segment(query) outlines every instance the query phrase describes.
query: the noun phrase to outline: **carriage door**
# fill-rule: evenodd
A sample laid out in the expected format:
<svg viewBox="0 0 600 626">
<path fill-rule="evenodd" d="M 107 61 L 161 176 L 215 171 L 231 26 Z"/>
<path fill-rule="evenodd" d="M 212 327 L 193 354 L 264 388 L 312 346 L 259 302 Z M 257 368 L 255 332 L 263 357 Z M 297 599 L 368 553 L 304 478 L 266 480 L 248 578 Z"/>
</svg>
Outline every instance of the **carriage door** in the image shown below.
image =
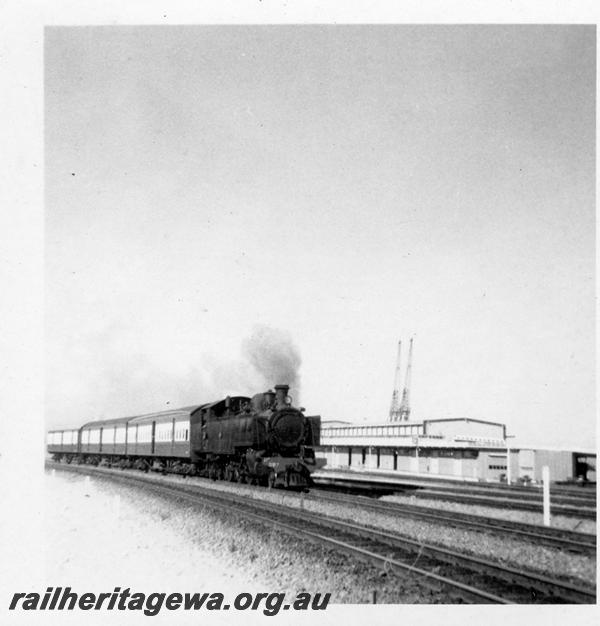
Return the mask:
<svg viewBox="0 0 600 626">
<path fill-rule="evenodd" d="M 156 423 L 154 420 L 152 423 L 151 448 L 151 454 L 155 454 L 155 439 Z"/>
</svg>

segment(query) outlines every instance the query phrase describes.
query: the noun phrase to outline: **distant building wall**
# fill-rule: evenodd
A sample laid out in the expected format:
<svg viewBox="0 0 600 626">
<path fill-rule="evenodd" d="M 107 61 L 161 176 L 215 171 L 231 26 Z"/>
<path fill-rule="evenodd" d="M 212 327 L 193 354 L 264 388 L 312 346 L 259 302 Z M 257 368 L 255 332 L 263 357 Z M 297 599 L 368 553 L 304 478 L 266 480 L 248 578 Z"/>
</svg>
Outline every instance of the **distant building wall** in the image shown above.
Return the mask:
<svg viewBox="0 0 600 626">
<path fill-rule="evenodd" d="M 569 451 L 536 449 L 538 450 L 520 450 L 521 457 L 529 460 L 533 453 L 533 475 L 529 475 L 537 481 L 541 481 L 543 467 L 547 465 L 550 471 L 550 481 L 558 481 L 571 480 L 575 479 L 574 453 Z"/>
<path fill-rule="evenodd" d="M 529 478 L 530 480 L 535 479 L 536 474 L 535 471 L 535 450 L 520 450 L 518 456 L 518 477 L 525 479 Z"/>
<path fill-rule="evenodd" d="M 523 478 L 527 477 L 540 482 L 544 465 L 549 467 L 551 481 L 565 481 L 576 480 L 584 475 L 588 481 L 596 481 L 595 467 L 596 463 L 596 455 L 592 453 L 582 453 L 570 450 L 557 450 L 538 448 L 519 449 L 519 477 Z"/>
</svg>

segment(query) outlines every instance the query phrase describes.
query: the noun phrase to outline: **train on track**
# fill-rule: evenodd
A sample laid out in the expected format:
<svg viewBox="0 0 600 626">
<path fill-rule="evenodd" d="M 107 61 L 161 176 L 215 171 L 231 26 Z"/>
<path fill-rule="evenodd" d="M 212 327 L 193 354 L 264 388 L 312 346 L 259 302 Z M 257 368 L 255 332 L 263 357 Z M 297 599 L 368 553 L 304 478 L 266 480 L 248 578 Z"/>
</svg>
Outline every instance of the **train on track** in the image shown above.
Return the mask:
<svg viewBox="0 0 600 626">
<path fill-rule="evenodd" d="M 48 433 L 47 449 L 56 461 L 60 461 L 152 470 L 190 475 L 203 475 L 211 478 L 302 490 L 312 485 L 311 472 L 317 468 L 314 449 L 320 442 L 320 416 L 304 416 L 303 409 L 292 406 L 288 385 L 276 385 L 274 389 L 251 396 L 231 396 L 209 403 L 144 415 L 89 422 L 77 429 L 53 430 Z"/>
</svg>

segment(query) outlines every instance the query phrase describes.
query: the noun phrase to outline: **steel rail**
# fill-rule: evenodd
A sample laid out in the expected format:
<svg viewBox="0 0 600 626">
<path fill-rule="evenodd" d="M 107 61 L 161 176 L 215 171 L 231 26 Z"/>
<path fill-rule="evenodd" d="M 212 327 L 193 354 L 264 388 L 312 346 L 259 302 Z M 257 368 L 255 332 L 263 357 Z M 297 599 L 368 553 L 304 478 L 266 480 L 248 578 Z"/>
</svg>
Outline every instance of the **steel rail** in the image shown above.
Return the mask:
<svg viewBox="0 0 600 626">
<path fill-rule="evenodd" d="M 532 511 L 541 513 L 543 510 L 543 504 L 538 502 L 515 500 L 510 498 L 500 497 L 492 497 L 485 495 L 460 494 L 443 491 L 433 490 L 428 489 L 415 491 L 413 494 L 417 499 L 425 499 L 429 498 L 434 499 L 496 507 L 508 508 L 514 510 Z M 556 515 L 561 515 L 586 519 L 596 519 L 596 510 L 592 508 L 585 508 L 551 503 L 550 510 L 551 514 Z"/>
<path fill-rule="evenodd" d="M 307 511 L 299 511 L 295 509 L 293 514 L 304 523 L 309 520 L 316 524 L 338 531 L 346 532 L 396 548 L 406 549 L 452 565 L 458 565 L 470 571 L 475 571 L 526 589 L 535 590 L 553 597 L 580 602 L 595 602 L 595 592 L 589 592 L 576 585 L 556 579 L 550 578 L 538 573 L 519 569 L 438 546 L 430 545 L 398 534 L 359 525 L 354 523 L 327 517 Z M 253 500 L 252 505 L 257 502 L 260 508 L 275 513 L 280 513 L 282 507 L 260 500 Z"/>
<path fill-rule="evenodd" d="M 242 514 L 244 519 L 250 519 L 261 524 L 278 528 L 295 538 L 304 537 L 316 544 L 334 549 L 359 558 L 364 561 L 377 565 L 384 569 L 394 569 L 419 575 L 426 579 L 450 587 L 458 598 L 471 601 L 476 600 L 497 604 L 512 604 L 509 600 L 483 590 L 420 568 L 368 549 L 362 544 L 356 545 L 355 537 L 332 537 L 306 528 L 306 516 L 283 515 L 281 509 L 274 510 L 270 508 L 263 510 L 262 515 L 246 508 L 250 503 L 244 502 L 245 507 L 241 509 L 237 501 L 233 504 L 223 497 L 214 497 L 214 490 L 210 490 L 208 504 L 204 495 L 182 492 L 174 487 L 152 482 L 151 487 L 157 486 L 161 491 L 166 491 L 176 498 L 182 498 L 194 504 L 208 505 L 231 513 Z M 318 520 L 314 528 L 323 528 Z M 263 503 L 263 501 L 252 500 L 252 505 L 258 502 Z"/>
<path fill-rule="evenodd" d="M 68 465 L 56 467 L 60 470 L 106 478 L 125 485 L 142 485 L 144 489 L 185 501 L 197 506 L 207 506 L 227 513 L 242 514 L 244 519 L 250 519 L 260 524 L 278 528 L 294 538 L 305 537 L 315 544 L 327 547 L 348 554 L 366 562 L 377 565 L 385 570 L 395 570 L 416 574 L 422 577 L 427 585 L 437 590 L 439 584 L 447 586 L 451 595 L 469 602 L 476 601 L 497 604 L 512 604 L 509 600 L 486 591 L 392 558 L 387 554 L 382 555 L 367 549 L 363 544 L 356 545 L 336 537 L 328 536 L 314 530 L 308 530 L 298 517 L 289 513 L 286 517 L 281 507 L 265 510 L 260 514 L 248 508 L 265 502 L 241 496 L 233 499 L 226 497 L 236 495 L 197 485 L 177 485 L 154 480 L 149 476 L 137 476 L 104 468 L 92 467 L 88 465 Z M 284 517 L 285 521 L 276 517 Z M 242 502 L 244 507 L 239 507 Z"/>
<path fill-rule="evenodd" d="M 374 500 L 363 497 L 349 496 L 318 490 L 312 490 L 309 497 L 316 501 L 322 500 L 354 507 L 359 506 L 364 509 L 380 512 L 391 516 L 395 515 L 439 523 L 462 529 L 489 532 L 497 535 L 501 534 L 531 541 L 538 545 L 545 545 L 577 553 L 587 554 L 591 556 L 596 555 L 596 539 L 594 535 L 532 524 L 451 511 L 440 511 L 417 505 Z"/>
<path fill-rule="evenodd" d="M 335 489 L 363 489 L 367 486 L 372 484 L 374 489 L 382 489 L 389 492 L 401 492 L 405 494 L 410 490 L 410 495 L 418 499 L 447 500 L 445 501 L 467 504 L 475 504 L 497 508 L 507 508 L 513 510 L 531 511 L 542 513 L 544 504 L 539 500 L 511 498 L 509 494 L 494 495 L 483 493 L 479 495 L 466 492 L 459 492 L 456 488 L 411 487 L 407 485 L 385 482 L 368 481 L 362 478 L 357 480 L 350 477 L 317 477 L 314 482 L 318 488 L 324 489 L 328 487 Z M 592 507 L 581 505 L 577 506 L 557 503 L 553 501 L 550 508 L 552 514 L 587 519 L 596 519 L 595 501 Z"/>
<path fill-rule="evenodd" d="M 434 497 L 441 498 L 443 494 L 448 494 L 447 499 L 452 500 L 459 497 L 465 500 L 471 498 L 484 500 L 510 502 L 512 507 L 530 510 L 537 505 L 541 508 L 543 504 L 543 497 L 541 492 L 522 493 L 514 492 L 508 488 L 500 489 L 488 487 L 473 486 L 469 484 L 459 484 L 451 486 L 435 483 L 422 482 L 406 483 L 395 481 L 386 476 L 363 475 L 356 473 L 339 473 L 329 476 L 317 471 L 313 478 L 316 486 L 320 488 L 342 488 L 360 490 L 366 490 L 409 493 L 418 497 L 426 497 L 426 494 L 435 494 Z M 587 510 L 595 513 L 596 505 L 596 500 L 588 497 L 564 496 L 551 492 L 552 507 L 561 507 L 568 512 L 583 507 Z"/>
<path fill-rule="evenodd" d="M 519 498 L 542 498 L 542 486 L 533 486 L 527 487 L 513 484 L 509 485 L 501 483 L 489 483 L 477 481 L 464 481 L 448 479 L 442 479 L 429 475 L 408 475 L 397 472 L 393 473 L 378 472 L 374 473 L 367 470 L 350 471 L 331 468 L 315 471 L 315 478 L 327 480 L 331 478 L 327 474 L 337 475 L 344 474 L 348 479 L 357 478 L 373 482 L 379 482 L 386 485 L 394 484 L 403 488 L 421 488 L 426 489 L 430 488 L 451 491 L 462 490 L 474 493 L 479 492 L 485 494 L 502 494 Z M 570 499 L 580 501 L 596 501 L 596 492 L 595 487 L 580 487 L 564 488 L 553 484 L 551 488 L 552 494 L 558 498 Z"/>
<path fill-rule="evenodd" d="M 165 491 L 176 497 L 192 498 L 203 504 L 212 505 L 215 501 L 230 507 L 235 505 L 236 510 L 246 516 L 257 516 L 256 509 L 260 510 L 268 516 L 258 516 L 265 524 L 277 519 L 296 537 L 308 522 L 318 529 L 326 529 L 344 536 L 344 551 L 356 552 L 356 546 L 349 542 L 360 538 L 377 547 L 386 546 L 430 559 L 435 566 L 445 563 L 453 567 L 453 574 L 457 574 L 456 565 L 465 570 L 462 575 L 480 574 L 492 585 L 504 583 L 503 596 L 492 594 L 464 583 L 443 577 L 446 584 L 460 590 L 472 589 L 471 593 L 487 594 L 486 601 L 492 601 L 492 595 L 504 603 L 522 600 L 524 594 L 535 600 L 583 603 L 595 602 L 595 591 L 535 573 L 494 563 L 444 548 L 425 544 L 403 536 L 377 530 L 295 509 L 286 511 L 283 507 L 271 503 L 196 485 L 173 485 L 144 476 L 134 476 L 120 472 L 82 466 L 70 467 L 76 472 L 82 467 L 84 473 L 108 476 L 127 483 L 138 483 Z M 378 554 L 371 549 L 364 552 L 380 563 L 382 558 L 395 567 L 396 556 Z M 314 536 L 321 536 L 322 532 L 313 531 Z M 359 544 L 358 548 L 365 550 L 365 544 Z M 414 571 L 414 565 L 404 565 Z"/>
<path fill-rule="evenodd" d="M 479 496 L 495 498 L 504 498 L 520 502 L 543 503 L 543 495 L 540 491 L 527 493 L 514 491 L 510 488 L 502 489 L 484 488 L 476 487 L 462 490 L 472 496 Z M 551 489 L 552 500 L 558 504 L 565 506 L 574 506 L 578 505 L 590 507 L 596 507 L 596 500 L 589 497 L 583 497 L 559 494 Z M 445 491 L 452 492 L 458 490 L 447 487 L 428 486 L 421 488 L 421 491 Z"/>
</svg>

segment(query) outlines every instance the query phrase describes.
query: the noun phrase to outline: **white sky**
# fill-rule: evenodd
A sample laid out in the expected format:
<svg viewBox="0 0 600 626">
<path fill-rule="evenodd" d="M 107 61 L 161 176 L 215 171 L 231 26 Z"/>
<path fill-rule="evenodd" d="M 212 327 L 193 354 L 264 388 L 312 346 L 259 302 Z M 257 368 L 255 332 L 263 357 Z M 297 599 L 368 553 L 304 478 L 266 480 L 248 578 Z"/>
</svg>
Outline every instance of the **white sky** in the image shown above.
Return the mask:
<svg viewBox="0 0 600 626">
<path fill-rule="evenodd" d="M 456 416 L 505 421 L 517 438 L 541 444 L 589 446 L 594 436 L 595 32 L 593 27 L 325 26 L 223 27 L 159 27 L 53 28 L 46 31 L 46 268 L 47 423 L 51 427 L 211 400 L 217 393 L 250 392 L 240 347 L 258 323 L 288 332 L 302 355 L 300 402 L 310 411 L 328 419 L 385 420 L 392 392 L 397 339 L 415 334 L 412 400 L 414 418 Z"/>
</svg>

